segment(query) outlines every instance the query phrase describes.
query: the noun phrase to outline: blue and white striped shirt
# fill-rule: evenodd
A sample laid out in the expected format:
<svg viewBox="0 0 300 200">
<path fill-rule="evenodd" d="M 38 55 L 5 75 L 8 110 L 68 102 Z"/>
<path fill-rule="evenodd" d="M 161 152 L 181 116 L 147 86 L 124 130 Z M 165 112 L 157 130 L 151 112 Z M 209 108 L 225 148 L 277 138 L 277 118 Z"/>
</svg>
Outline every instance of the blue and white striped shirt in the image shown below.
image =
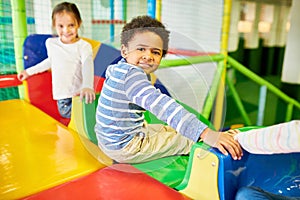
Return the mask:
<svg viewBox="0 0 300 200">
<path fill-rule="evenodd" d="M 198 120 L 195 115 L 187 111 L 173 99 L 162 93 L 151 84 L 147 77 L 146 73 L 139 67 L 129 64 L 123 59 L 118 64 L 110 65 L 107 69 L 105 82 L 99 98 L 96 114 L 96 123 L 95 130 L 99 144 L 111 150 L 117 150 L 121 149 L 136 135 L 143 135 L 142 130 L 144 119 L 143 113 L 148 110 L 160 119 L 168 124 L 184 136 L 196 142 L 207 125 Z"/>
</svg>

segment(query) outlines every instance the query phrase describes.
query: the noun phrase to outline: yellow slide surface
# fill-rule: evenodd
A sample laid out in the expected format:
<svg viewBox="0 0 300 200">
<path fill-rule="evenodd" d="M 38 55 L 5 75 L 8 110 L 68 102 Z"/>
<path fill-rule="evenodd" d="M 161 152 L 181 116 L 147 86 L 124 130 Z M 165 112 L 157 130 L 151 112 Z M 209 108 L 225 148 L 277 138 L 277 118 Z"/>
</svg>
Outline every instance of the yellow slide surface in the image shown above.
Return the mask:
<svg viewBox="0 0 300 200">
<path fill-rule="evenodd" d="M 74 131 L 58 122 L 26 101 L 17 99 L 18 100 L 9 100 L 0 102 L 0 161 L 0 199 L 16 199 L 24 197 L 83 176 L 91 173 L 106 166 L 91 155 L 84 146 L 78 134 Z"/>
</svg>

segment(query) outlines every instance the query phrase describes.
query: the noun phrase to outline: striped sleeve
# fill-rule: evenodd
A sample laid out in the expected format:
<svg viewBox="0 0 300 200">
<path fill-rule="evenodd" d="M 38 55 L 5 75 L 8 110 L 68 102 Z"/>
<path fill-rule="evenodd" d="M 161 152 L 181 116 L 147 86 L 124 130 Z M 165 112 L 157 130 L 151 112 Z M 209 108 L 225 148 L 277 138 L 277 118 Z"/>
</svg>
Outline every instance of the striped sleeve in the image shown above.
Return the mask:
<svg viewBox="0 0 300 200">
<path fill-rule="evenodd" d="M 186 110 L 179 104 L 173 99 L 157 90 L 147 79 L 145 73 L 139 70 L 134 69 L 129 72 L 125 80 L 125 84 L 124 84 L 127 97 L 134 103 L 138 105 L 151 112 L 161 120 L 165 122 L 173 128 L 184 136 L 194 141 L 198 141 L 202 132 L 208 126 L 198 120 L 196 116 Z"/>
<path fill-rule="evenodd" d="M 296 120 L 292 121 L 279 124 L 258 129 L 254 129 L 237 134 L 235 137 L 244 149 L 251 153 L 258 154 L 268 154 L 283 153 L 300 152 L 300 120 Z"/>
</svg>

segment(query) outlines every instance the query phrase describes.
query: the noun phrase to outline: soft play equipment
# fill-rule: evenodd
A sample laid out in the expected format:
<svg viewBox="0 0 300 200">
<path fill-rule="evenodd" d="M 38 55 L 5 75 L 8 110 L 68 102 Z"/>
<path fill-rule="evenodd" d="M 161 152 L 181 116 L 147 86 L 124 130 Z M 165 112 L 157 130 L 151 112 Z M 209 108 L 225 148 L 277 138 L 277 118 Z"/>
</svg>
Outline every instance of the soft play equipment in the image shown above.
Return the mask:
<svg viewBox="0 0 300 200">
<path fill-rule="evenodd" d="M 60 116 L 57 109 L 56 102 L 52 97 L 51 73 L 50 71 L 42 73 L 30 77 L 26 80 L 27 86 L 27 93 L 29 102 L 44 111 L 54 118 L 66 125 L 69 123 L 69 119 L 66 119 Z M 117 61 L 120 57 L 120 52 L 116 49 L 109 46 L 101 43 L 97 41 L 84 38 L 86 40 L 90 43 L 93 49 L 94 67 L 94 87 L 97 92 L 101 90 L 104 79 L 104 73 L 108 65 Z M 47 58 L 47 53 L 45 45 L 45 41 L 50 37 L 55 37 L 54 35 L 44 34 L 34 34 L 29 36 L 28 36 L 24 42 L 23 48 L 24 60 L 24 68 L 26 69 L 31 67 L 38 63 Z"/>
<path fill-rule="evenodd" d="M 105 166 L 88 153 L 77 133 L 68 128 L 25 100 L 17 99 L 13 100 L 0 101 L 1 118 L 0 123 L 2 129 L 0 136 L 1 155 L 0 178 L 0 199 L 18 199 L 44 190 L 54 186 L 71 180 L 75 178 L 81 177 L 93 172 Z"/>
<path fill-rule="evenodd" d="M 137 199 L 150 200 L 154 199 L 173 200 L 190 200 L 190 198 L 170 188 L 138 170 L 131 165 L 123 164 L 116 164 L 112 167 L 107 167 L 92 173 L 84 177 L 80 178 L 74 180 L 50 189 L 25 198 L 26 200 L 51 199 L 66 199 L 79 200 L 83 199 L 90 200 L 98 199 L 100 200 L 115 199 L 130 200 Z"/>
<path fill-rule="evenodd" d="M 153 199 L 179 200 L 190 199 L 213 200 L 233 200 L 238 189 L 244 186 L 256 186 L 273 193 L 296 197 L 300 196 L 299 178 L 300 170 L 300 153 L 264 155 L 251 154 L 245 151 L 242 159 L 236 162 L 229 156 L 223 155 L 216 149 L 199 142 L 193 146 L 189 155 L 172 156 L 134 165 L 116 163 L 105 155 L 97 146 L 97 141 L 93 128 L 95 124 L 95 115 L 97 100 L 92 104 L 86 104 L 77 97 L 73 97 L 71 121 L 67 123 L 55 114 L 49 104 L 57 105 L 51 100 L 51 74 L 46 72 L 29 78 L 26 84 L 29 100 L 14 99 L 0 102 L 0 126 L 2 130 L 0 137 L 0 153 L 1 157 L 0 168 L 0 199 L 27 199 L 34 200 L 41 199 L 45 200 L 50 199 Z M 116 62 L 119 58 L 119 52 L 113 48 L 95 41 L 90 41 L 95 49 L 95 74 L 97 93 L 97 98 L 100 94 L 101 83 L 104 79 L 103 75 L 109 62 Z M 178 101 L 187 109 L 212 128 L 212 124 L 199 113 L 184 103 Z M 150 123 L 163 123 L 149 112 L 145 112 L 145 118 Z M 3 81 L 2 87 L 20 84 L 13 75 L 8 81 Z M 40 40 L 32 39 L 33 43 L 44 42 L 49 35 L 35 35 L 31 37 L 44 38 Z M 242 131 L 260 127 L 244 127 Z M 29 53 L 24 62 L 31 62 Z M 102 54 L 106 55 L 103 65 L 102 61 Z M 42 78 L 37 76 L 48 76 L 48 78 Z M 40 89 L 36 86 L 44 84 Z M 108 52 L 114 53 L 104 54 Z"/>
</svg>

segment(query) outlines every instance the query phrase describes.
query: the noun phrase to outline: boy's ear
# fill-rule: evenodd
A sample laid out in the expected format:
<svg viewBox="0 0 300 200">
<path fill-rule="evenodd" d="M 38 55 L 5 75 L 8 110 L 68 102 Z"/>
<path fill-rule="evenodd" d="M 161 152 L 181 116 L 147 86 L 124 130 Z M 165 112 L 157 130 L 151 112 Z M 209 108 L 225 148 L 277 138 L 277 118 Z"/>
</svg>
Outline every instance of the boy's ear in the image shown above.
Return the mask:
<svg viewBox="0 0 300 200">
<path fill-rule="evenodd" d="M 126 57 L 128 52 L 128 51 L 125 45 L 123 43 L 121 46 L 121 53 L 122 57 Z"/>
</svg>

